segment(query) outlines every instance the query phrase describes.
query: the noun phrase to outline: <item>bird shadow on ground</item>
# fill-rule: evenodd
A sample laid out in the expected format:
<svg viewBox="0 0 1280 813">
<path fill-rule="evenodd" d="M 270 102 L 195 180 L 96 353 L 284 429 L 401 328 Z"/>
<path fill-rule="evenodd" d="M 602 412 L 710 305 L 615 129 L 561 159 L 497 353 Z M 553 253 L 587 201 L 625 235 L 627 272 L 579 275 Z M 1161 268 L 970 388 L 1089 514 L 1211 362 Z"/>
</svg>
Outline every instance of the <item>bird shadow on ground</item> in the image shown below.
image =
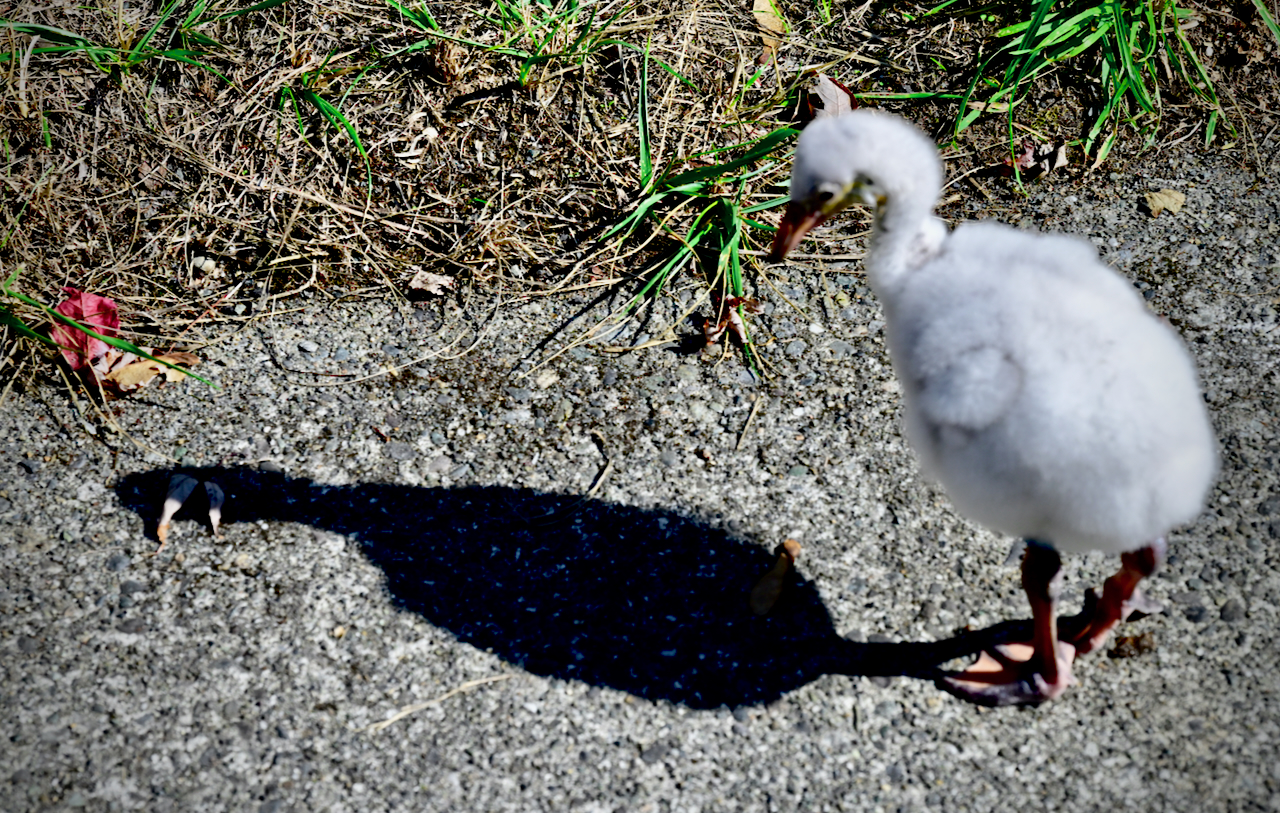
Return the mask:
<svg viewBox="0 0 1280 813">
<path fill-rule="evenodd" d="M 615 688 L 653 700 L 663 699 L 695 708 L 765 704 L 826 674 L 937 678 L 939 664 L 972 652 L 1025 626 L 1015 622 L 939 642 L 863 643 L 840 638 L 814 585 L 792 572 L 782 598 L 767 617 L 755 617 L 748 608 L 748 592 L 775 560 L 764 548 L 735 538 L 705 522 L 670 512 L 646 510 L 589 499 L 497 486 L 439 488 L 370 483 L 331 487 L 246 468 L 188 468 L 127 475 L 115 488 L 124 505 L 144 518 L 151 537 L 174 471 L 219 483 L 227 495 L 224 523 L 264 520 L 300 523 L 354 538 L 367 558 L 384 572 L 387 590 L 396 604 L 476 647 L 489 650 L 515 666 L 537 674 Z M 202 506 L 188 504 L 178 516 L 199 517 Z"/>
</svg>

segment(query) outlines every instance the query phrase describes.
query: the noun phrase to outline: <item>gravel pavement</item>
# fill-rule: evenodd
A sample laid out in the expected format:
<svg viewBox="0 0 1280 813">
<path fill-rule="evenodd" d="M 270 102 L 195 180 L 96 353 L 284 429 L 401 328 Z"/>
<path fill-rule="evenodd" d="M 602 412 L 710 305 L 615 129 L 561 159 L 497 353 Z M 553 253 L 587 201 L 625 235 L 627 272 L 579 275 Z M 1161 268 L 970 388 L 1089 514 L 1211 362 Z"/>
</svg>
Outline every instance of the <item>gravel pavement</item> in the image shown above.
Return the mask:
<svg viewBox="0 0 1280 813">
<path fill-rule="evenodd" d="M 920 473 L 900 433 L 899 393 L 883 345 L 881 313 L 855 261 L 796 261 L 759 292 L 767 312 L 755 318 L 769 376 L 753 378 L 738 355 L 683 353 L 680 343 L 620 354 L 609 347 L 645 343 L 696 303 L 703 290 L 686 280 L 638 319 L 537 365 L 620 303 L 591 291 L 512 303 L 297 299 L 282 314 L 210 335 L 201 368 L 221 389 L 183 381 L 110 405 L 124 437 L 50 381 L 11 392 L 0 413 L 0 714 L 0 810 L 187 811 L 946 811 L 1046 810 L 1241 811 L 1279 808 L 1280 500 L 1276 425 L 1280 192 L 1223 161 L 1157 157 L 1119 177 L 1040 183 L 1016 206 L 1025 227 L 1085 234 L 1184 335 L 1199 364 L 1222 449 L 1224 470 L 1199 521 L 1170 535 L 1171 561 L 1148 590 L 1168 611 L 1122 627 L 1120 645 L 1077 663 L 1077 687 L 1043 708 L 987 710 L 962 703 L 934 687 L 932 670 L 974 650 L 985 629 L 1029 615 L 1008 541 L 966 522 Z M 197 479 L 217 481 L 229 496 L 220 540 L 190 506 L 158 556 L 154 528 L 175 461 Z M 804 545 L 796 575 L 770 617 L 752 617 L 745 596 L 788 536 Z M 1066 601 L 1072 608 L 1117 565 L 1097 556 L 1067 558 Z M 1185 209 L 1151 218 L 1141 193 L 1169 186 L 1187 194 Z M 858 251 L 853 218 L 824 233 L 825 250 L 848 257 Z"/>
</svg>

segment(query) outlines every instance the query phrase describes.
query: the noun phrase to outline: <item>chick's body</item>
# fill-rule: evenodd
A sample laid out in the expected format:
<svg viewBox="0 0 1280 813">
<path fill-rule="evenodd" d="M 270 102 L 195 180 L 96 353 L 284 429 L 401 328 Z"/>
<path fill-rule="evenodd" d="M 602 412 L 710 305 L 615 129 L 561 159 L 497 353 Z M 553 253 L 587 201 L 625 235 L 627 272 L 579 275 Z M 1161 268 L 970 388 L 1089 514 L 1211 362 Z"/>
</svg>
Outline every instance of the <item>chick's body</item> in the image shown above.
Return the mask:
<svg viewBox="0 0 1280 813">
<path fill-rule="evenodd" d="M 875 287 L 885 307 L 890 354 L 903 388 L 907 435 L 928 473 L 942 483 L 961 512 L 1003 533 L 1046 541 L 1062 550 L 1120 552 L 1135 549 L 1196 515 L 1215 472 L 1214 440 L 1191 360 L 1173 330 L 1153 315 L 1131 285 L 1099 261 L 1092 247 L 1077 238 L 1029 233 L 992 223 L 970 223 L 957 228 L 926 261 Z"/>
</svg>

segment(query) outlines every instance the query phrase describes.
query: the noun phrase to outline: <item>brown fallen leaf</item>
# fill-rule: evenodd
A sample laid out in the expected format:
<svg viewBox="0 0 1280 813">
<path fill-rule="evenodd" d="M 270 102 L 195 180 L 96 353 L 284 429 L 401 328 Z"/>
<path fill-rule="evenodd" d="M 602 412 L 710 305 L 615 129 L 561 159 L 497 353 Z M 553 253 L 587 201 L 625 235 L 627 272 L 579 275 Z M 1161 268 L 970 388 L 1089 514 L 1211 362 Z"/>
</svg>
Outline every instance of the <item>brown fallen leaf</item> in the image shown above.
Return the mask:
<svg viewBox="0 0 1280 813">
<path fill-rule="evenodd" d="M 1163 189 L 1156 192 L 1145 193 L 1144 197 L 1153 217 L 1158 217 L 1161 212 L 1166 210 L 1173 214 L 1178 214 L 1185 203 L 1186 197 L 1183 193 L 1170 189 Z"/>
<path fill-rule="evenodd" d="M 1108 653 L 1109 658 L 1133 658 L 1156 650 L 1156 642 L 1154 634 L 1149 631 L 1136 636 L 1120 636 L 1116 638 L 1114 647 Z"/>
<path fill-rule="evenodd" d="M 118 393 L 127 393 L 147 385 L 158 375 L 163 375 L 166 382 L 173 382 L 186 377 L 186 373 L 148 359 L 142 359 L 117 366 L 101 378 L 106 385 Z M 193 354 L 185 352 L 176 352 L 157 356 L 157 359 L 174 364 L 193 366 L 199 362 L 199 358 Z M 125 354 L 126 358 L 133 357 L 132 354 Z"/>
<path fill-rule="evenodd" d="M 706 347 L 713 347 L 728 329 L 744 344 L 748 343 L 748 336 L 742 314 L 757 314 L 761 312 L 762 307 L 758 300 L 741 297 L 731 297 L 722 300 L 718 310 L 719 318 L 713 321 L 709 319 L 704 326 Z"/>
<path fill-rule="evenodd" d="M 753 0 L 753 14 L 760 29 L 763 48 L 757 59 L 758 64 L 768 63 L 775 55 L 788 28 L 774 0 Z"/>
<path fill-rule="evenodd" d="M 839 116 L 850 112 L 857 107 L 852 91 L 838 81 L 824 74 L 817 74 L 809 89 L 805 99 L 810 119 L 818 119 Z M 814 97 L 821 103 L 820 107 L 814 105 Z"/>
<path fill-rule="evenodd" d="M 786 578 L 792 568 L 801 550 L 800 544 L 794 540 L 788 539 L 780 545 L 774 551 L 778 558 L 773 568 L 760 579 L 751 592 L 748 605 L 756 616 L 763 616 L 770 612 L 780 598 Z"/>
<path fill-rule="evenodd" d="M 419 269 L 409 284 L 410 289 L 422 291 L 430 295 L 439 296 L 444 295 L 447 291 L 455 287 L 454 278 Z"/>
</svg>

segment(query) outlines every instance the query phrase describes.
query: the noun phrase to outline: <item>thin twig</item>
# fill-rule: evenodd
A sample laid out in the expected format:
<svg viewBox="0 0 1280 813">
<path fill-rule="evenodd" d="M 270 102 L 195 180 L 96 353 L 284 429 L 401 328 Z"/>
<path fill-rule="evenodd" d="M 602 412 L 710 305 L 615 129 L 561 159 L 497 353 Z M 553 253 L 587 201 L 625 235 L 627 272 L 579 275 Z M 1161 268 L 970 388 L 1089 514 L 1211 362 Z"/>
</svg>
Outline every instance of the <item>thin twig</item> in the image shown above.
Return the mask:
<svg viewBox="0 0 1280 813">
<path fill-rule="evenodd" d="M 747 436 L 748 431 L 762 403 L 765 399 L 763 395 L 757 395 L 746 421 L 742 429 L 737 443 L 735 447 L 735 452 L 741 451 Z"/>
<path fill-rule="evenodd" d="M 466 682 L 433 699 L 403 707 L 391 717 L 383 721 L 368 726 L 365 730 L 371 733 L 376 733 L 384 730 L 400 720 L 434 705 L 483 685 L 507 680 L 516 676 L 512 674 L 504 674 L 474 680 Z"/>
</svg>

